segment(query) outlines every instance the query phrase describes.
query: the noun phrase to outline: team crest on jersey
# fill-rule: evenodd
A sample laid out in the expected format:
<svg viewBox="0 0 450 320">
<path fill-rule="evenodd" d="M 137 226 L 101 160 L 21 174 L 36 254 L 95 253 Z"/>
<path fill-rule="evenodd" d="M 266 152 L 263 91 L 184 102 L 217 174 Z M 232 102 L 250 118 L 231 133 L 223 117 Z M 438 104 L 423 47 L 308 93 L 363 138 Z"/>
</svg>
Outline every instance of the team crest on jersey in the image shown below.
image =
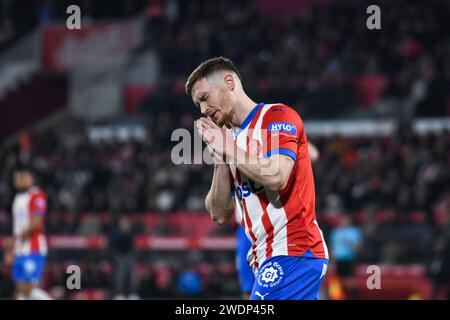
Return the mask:
<svg viewBox="0 0 450 320">
<path fill-rule="evenodd" d="M 258 281 L 258 285 L 265 288 L 271 288 L 277 286 L 282 280 L 284 276 L 284 272 L 283 269 L 279 263 L 277 262 L 271 263 L 273 262 L 267 262 L 263 267 L 259 273 L 257 280 Z"/>
<path fill-rule="evenodd" d="M 262 155 L 262 146 L 261 144 L 258 140 L 250 139 L 247 145 L 247 149 L 250 154 L 258 157 Z"/>
<path fill-rule="evenodd" d="M 295 135 L 297 133 L 297 129 L 295 125 L 285 122 L 274 122 L 269 124 L 268 128 L 270 132 L 280 133 L 283 132 L 289 134 Z"/>
<path fill-rule="evenodd" d="M 39 198 L 34 201 L 35 206 L 39 209 L 41 209 L 45 210 L 46 206 L 46 201 L 44 199 L 40 198 Z"/>
</svg>

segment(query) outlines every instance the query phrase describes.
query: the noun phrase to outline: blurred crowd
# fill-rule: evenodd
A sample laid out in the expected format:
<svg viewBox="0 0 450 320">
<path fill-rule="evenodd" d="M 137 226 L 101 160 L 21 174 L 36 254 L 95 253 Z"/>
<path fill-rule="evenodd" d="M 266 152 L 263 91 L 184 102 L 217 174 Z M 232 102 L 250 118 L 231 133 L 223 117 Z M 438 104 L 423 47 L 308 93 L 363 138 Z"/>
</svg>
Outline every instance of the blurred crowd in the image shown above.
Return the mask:
<svg viewBox="0 0 450 320">
<path fill-rule="evenodd" d="M 78 5 L 81 10 L 82 24 L 86 26 L 95 21 L 107 19 L 117 19 L 126 18 L 142 12 L 150 1 L 144 0 L 51 0 L 29 0 L 25 2 L 19 2 L 11 0 L 2 0 L 0 3 L 0 49 L 5 48 L 19 38 L 36 27 L 47 24 L 58 23 L 64 23 L 69 16 L 66 9 L 71 5 Z"/>
<path fill-rule="evenodd" d="M 298 106 L 306 117 L 326 117 L 357 116 L 369 112 L 373 115 L 399 115 L 404 117 L 450 115 L 450 45 L 448 41 L 450 26 L 450 3 L 444 0 L 422 1 L 379 1 L 382 17 L 381 30 L 368 30 L 366 26 L 368 1 L 298 1 L 298 9 L 282 15 L 261 9 L 263 1 L 231 0 L 209 1 L 154 0 L 74 1 L 35 0 L 25 7 L 18 1 L 2 0 L 0 8 L 0 35 L 4 38 L 11 34 L 28 31 L 35 26 L 51 23 L 64 23 L 67 17 L 66 8 L 72 4 L 80 6 L 84 27 L 92 22 L 107 21 L 141 15 L 146 19 L 144 41 L 138 50 L 151 50 L 156 53 L 160 62 L 160 74 L 155 90 L 164 93 L 183 84 L 186 77 L 199 62 L 212 56 L 222 55 L 230 58 L 240 67 L 246 89 L 260 101 L 269 102 L 282 101 L 288 104 Z M 142 110 L 168 112 L 173 108 L 189 107 L 186 102 L 180 105 L 166 104 L 161 108 L 159 102 L 170 100 L 153 98 L 142 106 Z M 285 0 L 281 0 L 275 7 L 282 7 Z M 182 95 L 182 90 L 175 90 Z"/>
<path fill-rule="evenodd" d="M 141 142 L 132 140 L 126 141 L 113 140 L 93 142 L 82 131 L 62 135 L 49 132 L 35 136 L 28 151 L 21 153 L 19 145 L 2 154 L 1 193 L 1 208 L 6 210 L 14 191 L 9 187 L 11 180 L 11 172 L 17 160 L 16 154 L 21 154 L 21 158 L 29 158 L 34 164 L 38 172 L 37 176 L 41 184 L 49 195 L 49 211 L 76 213 L 88 211 L 99 212 L 133 212 L 156 211 L 162 212 L 180 210 L 196 211 L 204 208 L 203 195 L 209 188 L 210 171 L 200 165 L 192 166 L 176 166 L 170 161 L 170 137 L 165 141 L 166 151 L 160 152 L 154 148 L 152 138 Z"/>
<path fill-rule="evenodd" d="M 255 1 L 203 1 L 189 2 L 168 0 L 159 13 L 148 17 L 148 37 L 147 46 L 158 53 L 161 64 L 161 76 L 157 84 L 163 93 L 183 83 L 186 77 L 198 63 L 212 56 L 223 55 L 231 58 L 240 68 L 246 89 L 254 97 L 267 103 L 281 101 L 299 108 L 304 116 L 321 118 L 357 116 L 369 113 L 376 116 L 393 115 L 402 117 L 448 115 L 450 110 L 450 46 L 447 40 L 449 36 L 450 7 L 449 1 L 380 1 L 382 17 L 382 30 L 369 31 L 366 26 L 366 7 L 371 3 L 364 1 L 349 1 L 307 2 L 309 10 L 296 14 L 281 16 L 258 10 Z M 173 108 L 180 108 L 179 104 L 162 104 L 155 98 L 142 106 L 142 110 L 168 112 Z"/>
<path fill-rule="evenodd" d="M 347 214 L 362 225 L 368 235 L 368 245 L 372 240 L 374 252 L 366 249 L 364 259 L 370 261 L 385 260 L 395 262 L 422 261 L 426 258 L 423 254 L 432 241 L 435 223 L 450 213 L 450 133 L 446 131 L 421 135 L 413 132 L 408 126 L 403 126 L 390 137 L 310 137 L 310 141 L 319 148 L 320 159 L 314 166 L 317 195 L 316 208 L 320 218 L 325 220 L 336 215 Z M 204 195 L 209 190 L 212 167 L 205 165 L 176 165 L 171 162 L 168 143 L 165 150 L 157 152 L 152 146 L 151 140 L 108 140 L 92 141 L 82 129 L 77 131 L 58 135 L 48 132 L 31 136 L 26 151 L 20 143 L 3 153 L 0 159 L 0 210 L 9 211 L 14 191 L 11 182 L 12 171 L 17 160 L 17 154 L 33 163 L 37 171 L 37 179 L 49 196 L 49 210 L 48 231 L 55 234 L 74 233 L 93 234 L 108 230 L 97 220 L 79 218 L 82 212 L 109 213 L 114 216 L 124 214 L 150 212 L 204 211 Z M 158 226 L 158 234 L 171 234 L 169 226 L 162 224 Z M 418 244 L 408 241 L 415 233 L 415 228 L 421 239 Z M 62 224 L 61 215 L 55 213 L 65 213 L 68 218 Z M 403 236 L 402 225 L 405 229 L 405 241 L 396 241 Z M 413 254 L 404 248 L 409 247 L 417 254 Z M 386 256 L 381 253 L 384 245 Z M 7 231 L 4 225 L 0 230 Z"/>
<path fill-rule="evenodd" d="M 117 284 L 118 277 L 114 257 L 106 253 L 84 251 L 80 252 L 52 252 L 52 258 L 48 262 L 41 285 L 56 299 L 95 299 L 95 292 L 100 293 L 97 299 L 161 299 L 186 298 L 190 299 L 201 298 L 215 298 L 234 297 L 238 296 L 239 286 L 235 275 L 234 256 L 233 252 L 226 252 L 168 253 L 161 252 L 157 253 L 137 255 L 133 262 L 133 267 L 123 287 Z M 78 265 L 82 274 L 81 289 L 70 291 L 66 289 L 67 273 L 67 267 L 72 264 Z M 5 298 L 11 295 L 13 286 L 8 269 L 5 266 L 0 274 L 0 297 Z"/>
<path fill-rule="evenodd" d="M 314 167 L 318 219 L 328 242 L 333 243 L 332 235 L 338 228 L 350 225 L 360 233 L 360 248 L 353 256 L 354 262 L 395 264 L 416 263 L 427 265 L 440 256 L 446 261 L 450 243 L 450 132 L 446 131 L 419 135 L 407 126 L 402 126 L 390 137 L 310 137 L 310 141 L 318 147 L 321 157 Z M 146 212 L 156 212 L 164 215 L 179 211 L 204 211 L 204 197 L 209 187 L 213 167 L 205 165 L 173 165 L 170 159 L 170 150 L 155 152 L 148 140 L 90 140 L 86 130 L 80 129 L 66 134 L 47 132 L 31 135 L 0 154 L 0 210 L 8 214 L 14 192 L 11 181 L 13 168 L 18 159 L 26 159 L 35 165 L 38 183 L 49 195 L 49 211 L 46 228 L 48 234 L 94 235 L 103 234 L 110 238 L 110 248 L 103 264 L 92 264 L 90 269 L 95 269 L 95 281 L 101 281 L 102 268 L 121 262 L 120 268 L 131 270 L 136 263 L 128 259 L 128 252 L 135 252 L 130 237 L 145 234 L 164 236 L 177 235 L 172 226 L 162 220 L 153 230 L 147 230 L 137 219 L 129 228 L 129 236 L 114 236 L 120 217 L 134 214 L 138 216 Z M 173 282 L 166 293 L 176 294 L 180 279 L 178 274 L 192 270 L 186 275 L 189 289 L 196 293 L 201 281 L 197 278 L 201 264 L 199 259 L 187 269 L 178 268 L 175 257 L 168 276 Z M 138 288 L 146 277 L 154 274 L 150 271 L 145 271 L 133 289 L 138 296 L 141 289 L 148 295 L 163 295 L 156 286 Z M 11 219 L 0 221 L 0 232 L 5 235 L 11 232 Z M 109 213 L 113 217 L 108 224 L 95 216 Z M 113 290 L 118 284 L 106 281 L 98 286 Z M 203 280 L 209 283 L 216 272 L 207 272 Z M 61 268 L 66 262 L 62 257 L 60 262 L 55 262 L 55 269 Z M 91 212 L 90 219 L 80 219 L 84 212 Z M 233 228 L 225 228 L 223 232 L 232 236 Z M 49 275 L 49 284 L 58 282 Z M 54 258 L 65 253 L 52 253 Z M 204 296 L 205 290 L 200 290 L 199 295 Z M 72 252 L 66 259 L 74 258 Z"/>
</svg>

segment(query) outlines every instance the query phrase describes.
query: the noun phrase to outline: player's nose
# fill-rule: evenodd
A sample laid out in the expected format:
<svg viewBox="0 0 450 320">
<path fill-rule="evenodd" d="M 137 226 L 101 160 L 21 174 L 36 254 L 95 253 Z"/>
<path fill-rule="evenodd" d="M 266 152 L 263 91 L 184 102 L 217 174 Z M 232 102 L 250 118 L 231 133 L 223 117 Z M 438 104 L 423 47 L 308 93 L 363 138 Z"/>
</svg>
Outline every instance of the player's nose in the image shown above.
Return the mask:
<svg viewBox="0 0 450 320">
<path fill-rule="evenodd" d="M 206 102 L 201 102 L 200 105 L 200 109 L 202 114 L 206 114 L 207 110 L 207 106 Z"/>
</svg>

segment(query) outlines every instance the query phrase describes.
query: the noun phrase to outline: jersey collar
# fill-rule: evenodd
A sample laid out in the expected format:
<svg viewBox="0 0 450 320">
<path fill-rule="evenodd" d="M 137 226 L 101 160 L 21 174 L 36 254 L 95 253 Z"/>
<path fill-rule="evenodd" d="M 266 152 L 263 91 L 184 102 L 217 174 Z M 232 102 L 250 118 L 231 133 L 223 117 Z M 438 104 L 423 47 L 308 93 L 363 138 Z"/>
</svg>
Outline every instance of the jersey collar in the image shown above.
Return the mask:
<svg viewBox="0 0 450 320">
<path fill-rule="evenodd" d="M 233 131 L 235 138 L 248 126 L 256 114 L 259 110 L 264 104 L 265 103 L 261 102 L 252 109 L 252 110 L 242 123 L 238 129 L 239 130 Z"/>
</svg>

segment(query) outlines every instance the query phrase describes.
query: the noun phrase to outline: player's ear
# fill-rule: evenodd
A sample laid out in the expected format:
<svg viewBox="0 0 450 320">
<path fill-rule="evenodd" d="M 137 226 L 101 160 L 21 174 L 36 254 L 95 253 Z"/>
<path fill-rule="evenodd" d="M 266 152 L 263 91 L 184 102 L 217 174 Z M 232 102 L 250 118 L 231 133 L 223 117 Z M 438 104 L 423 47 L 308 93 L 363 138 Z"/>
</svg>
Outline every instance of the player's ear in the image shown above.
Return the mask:
<svg viewBox="0 0 450 320">
<path fill-rule="evenodd" d="M 226 73 L 224 76 L 224 80 L 226 85 L 230 91 L 233 91 L 235 87 L 235 82 L 234 78 L 232 74 Z"/>
</svg>

